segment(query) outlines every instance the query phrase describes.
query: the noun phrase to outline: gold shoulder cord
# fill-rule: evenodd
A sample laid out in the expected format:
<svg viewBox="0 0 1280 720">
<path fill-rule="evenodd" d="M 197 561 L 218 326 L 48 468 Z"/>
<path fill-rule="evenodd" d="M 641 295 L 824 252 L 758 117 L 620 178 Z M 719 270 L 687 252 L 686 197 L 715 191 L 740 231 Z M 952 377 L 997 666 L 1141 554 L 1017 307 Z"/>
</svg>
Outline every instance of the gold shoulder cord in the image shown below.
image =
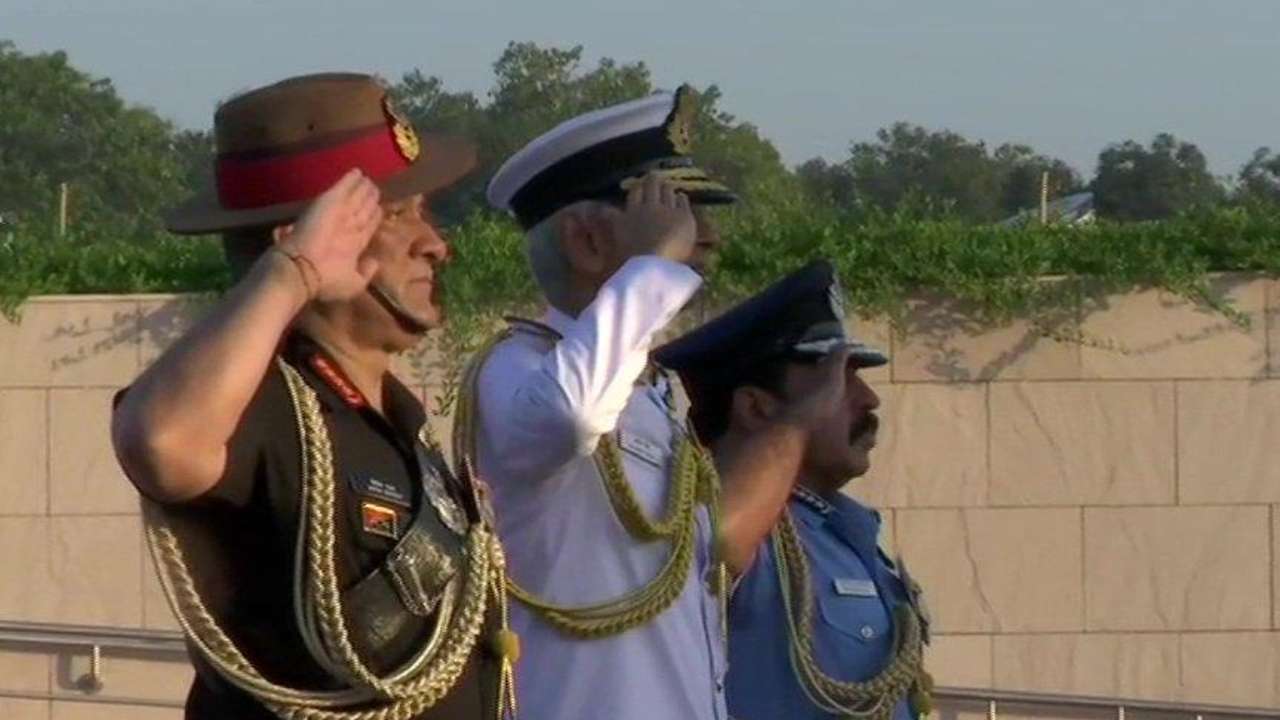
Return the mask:
<svg viewBox="0 0 1280 720">
<path fill-rule="evenodd" d="M 923 667 L 923 647 L 921 622 L 914 609 L 904 602 L 894 609 L 894 652 L 886 668 L 873 678 L 862 682 L 839 681 L 825 673 L 816 661 L 814 645 L 814 616 L 815 600 L 811 582 L 808 560 L 789 510 L 784 511 L 771 539 L 790 640 L 789 651 L 792 669 L 802 689 L 813 704 L 826 713 L 854 720 L 890 720 L 897 702 L 907 697 L 913 711 L 923 717 L 932 711 L 932 679 Z"/>
<path fill-rule="evenodd" d="M 693 564 L 697 543 L 696 513 L 699 505 L 705 505 L 710 511 L 716 541 L 716 557 L 720 559 L 719 522 L 719 480 L 706 451 L 693 441 L 689 433 L 684 433 L 676 448 L 665 514 L 661 521 L 648 518 L 625 475 L 622 457 L 615 437 L 603 436 L 593 457 L 611 505 L 630 536 L 640 542 L 667 541 L 671 546 L 670 556 L 658 574 L 640 589 L 603 603 L 578 606 L 555 605 L 542 599 L 507 578 L 507 588 L 511 595 L 538 613 L 548 623 L 566 634 L 585 639 L 611 636 L 645 624 L 670 607 L 683 591 Z M 479 421 L 475 401 L 480 370 L 495 347 L 512 333 L 508 330 L 490 339 L 475 355 L 462 378 L 454 424 L 454 458 L 473 472 Z M 724 616 L 728 585 L 724 563 L 716 560 L 716 589 Z"/>
<path fill-rule="evenodd" d="M 482 629 L 490 594 L 496 598 L 503 616 L 503 629 L 494 640 L 503 662 L 498 709 L 499 718 L 515 713 L 510 669 L 518 649 L 505 625 L 504 556 L 495 534 L 484 522 L 472 525 L 465 540 L 466 572 L 449 584 L 438 613 L 436 632 L 423 650 L 389 677 L 378 677 L 360 660 L 351 644 L 344 621 L 335 568 L 335 512 L 332 446 L 314 393 L 291 366 L 279 360 L 290 393 L 304 449 L 303 466 L 304 488 L 299 543 L 306 556 L 305 585 L 296 589 L 314 611 L 314 628 L 302 628 L 310 646 L 323 649 L 325 664 L 336 669 L 350 687 L 333 691 L 306 691 L 271 683 L 247 660 L 205 606 L 162 505 L 144 500 L 147 540 L 166 597 L 188 641 L 223 677 L 261 702 L 276 715 L 287 720 L 408 720 L 427 710 L 447 694 L 461 676 Z"/>
</svg>

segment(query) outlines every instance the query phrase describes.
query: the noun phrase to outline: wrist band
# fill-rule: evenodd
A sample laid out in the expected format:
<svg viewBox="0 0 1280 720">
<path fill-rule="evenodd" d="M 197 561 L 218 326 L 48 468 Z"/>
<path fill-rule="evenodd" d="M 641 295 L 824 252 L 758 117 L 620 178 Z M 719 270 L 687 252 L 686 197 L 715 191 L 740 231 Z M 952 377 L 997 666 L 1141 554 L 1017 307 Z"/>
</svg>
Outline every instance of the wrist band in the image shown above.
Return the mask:
<svg viewBox="0 0 1280 720">
<path fill-rule="evenodd" d="M 290 260 L 297 270 L 306 290 L 308 300 L 314 299 L 316 295 L 316 284 L 308 277 L 308 268 L 315 277 L 318 284 L 319 274 L 313 262 L 299 253 L 289 251 L 277 245 L 272 247 L 273 251 L 277 252 Z"/>
</svg>

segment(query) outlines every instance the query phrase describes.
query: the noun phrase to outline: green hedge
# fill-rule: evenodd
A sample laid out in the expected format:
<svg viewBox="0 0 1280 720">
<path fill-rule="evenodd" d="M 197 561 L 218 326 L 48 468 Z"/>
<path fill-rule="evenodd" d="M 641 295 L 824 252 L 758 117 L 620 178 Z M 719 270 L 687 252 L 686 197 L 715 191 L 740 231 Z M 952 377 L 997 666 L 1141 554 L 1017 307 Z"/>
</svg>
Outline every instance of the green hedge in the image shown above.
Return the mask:
<svg viewBox="0 0 1280 720">
<path fill-rule="evenodd" d="M 1161 287 L 1242 320 L 1210 290 L 1210 272 L 1250 271 L 1273 275 L 1280 271 L 1280 210 L 1274 207 L 1238 207 L 1209 210 L 1162 222 L 1009 228 L 974 225 L 959 221 L 917 220 L 906 214 L 886 214 L 853 220 L 787 209 L 757 218 L 741 217 L 730 223 L 730 234 L 745 241 L 728 245 L 715 286 L 729 296 L 743 293 L 813 256 L 824 255 L 837 263 L 852 305 L 866 314 L 902 319 L 909 297 L 930 290 L 963 302 L 967 313 L 982 322 L 1001 323 L 1017 318 L 1050 321 L 1065 311 L 1115 293 L 1142 287 Z M 1059 276 L 1062 282 L 1044 283 L 1045 276 Z"/>
<path fill-rule="evenodd" d="M 1023 317 L 1046 326 L 1088 298 L 1140 287 L 1161 287 L 1235 316 L 1209 289 L 1208 274 L 1214 271 L 1249 271 L 1280 274 L 1280 211 L 1273 207 L 1227 208 L 1201 212 L 1162 222 L 1009 229 L 945 220 L 921 220 L 904 213 L 851 217 L 802 205 L 724 212 L 718 222 L 727 241 L 712 279 L 712 294 L 724 299 L 744 295 L 813 257 L 826 255 L 839 266 L 851 304 L 863 314 L 903 318 L 910 296 L 926 290 L 957 298 L 977 321 L 995 323 Z M 0 230 L 0 305 L 10 314 L 28 296 L 38 294 L 218 291 L 230 282 L 216 241 L 207 238 L 133 237 L 86 229 L 55 239 L 48 231 Z M 537 295 L 524 264 L 521 236 L 509 220 L 479 212 L 447 233 L 456 256 L 444 274 L 447 306 L 454 323 L 466 326 L 468 317 L 488 316 L 531 302 Z M 1061 276 L 1064 282 L 1044 283 L 1044 276 Z"/>
<path fill-rule="evenodd" d="M 226 287 L 231 280 L 218 242 L 212 238 L 187 239 L 169 235 L 134 237 L 103 231 L 75 230 L 60 238 L 48 231 L 35 231 L 19 229 L 0 230 L 0 309 L 11 319 L 26 297 L 47 294 L 79 294 L 166 293 L 216 291 Z"/>
</svg>

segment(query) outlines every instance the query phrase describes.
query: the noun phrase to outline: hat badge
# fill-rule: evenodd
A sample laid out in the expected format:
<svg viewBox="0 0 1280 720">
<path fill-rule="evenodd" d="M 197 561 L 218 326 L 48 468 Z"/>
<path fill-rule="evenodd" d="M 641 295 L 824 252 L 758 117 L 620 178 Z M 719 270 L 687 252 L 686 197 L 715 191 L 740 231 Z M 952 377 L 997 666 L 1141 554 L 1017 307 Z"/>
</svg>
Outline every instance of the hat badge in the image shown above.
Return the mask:
<svg viewBox="0 0 1280 720">
<path fill-rule="evenodd" d="M 391 125 L 391 129 L 398 152 L 409 162 L 415 162 L 421 154 L 421 145 L 416 132 L 413 127 L 408 121 L 394 106 L 389 96 L 383 99 L 383 106 Z"/>
<path fill-rule="evenodd" d="M 687 155 L 692 152 L 692 144 L 691 129 L 697 115 L 697 94 L 690 85 L 683 85 L 676 92 L 673 109 L 666 122 L 666 135 L 676 154 Z"/>
</svg>

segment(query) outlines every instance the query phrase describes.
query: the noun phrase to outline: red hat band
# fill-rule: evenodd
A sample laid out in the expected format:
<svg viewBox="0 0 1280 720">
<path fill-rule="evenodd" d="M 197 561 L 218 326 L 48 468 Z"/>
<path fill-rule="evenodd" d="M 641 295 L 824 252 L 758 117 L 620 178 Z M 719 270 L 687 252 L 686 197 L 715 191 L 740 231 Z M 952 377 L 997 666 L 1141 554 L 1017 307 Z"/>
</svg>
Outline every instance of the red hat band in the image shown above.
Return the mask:
<svg viewBox="0 0 1280 720">
<path fill-rule="evenodd" d="M 219 200 L 223 207 L 235 210 L 251 209 L 312 199 L 322 193 L 352 168 L 358 168 L 374 181 L 380 181 L 406 169 L 419 157 L 420 145 L 412 127 L 392 116 L 387 123 L 370 127 L 337 143 L 318 148 L 264 157 L 256 154 L 219 155 L 216 164 L 216 180 Z"/>
</svg>

